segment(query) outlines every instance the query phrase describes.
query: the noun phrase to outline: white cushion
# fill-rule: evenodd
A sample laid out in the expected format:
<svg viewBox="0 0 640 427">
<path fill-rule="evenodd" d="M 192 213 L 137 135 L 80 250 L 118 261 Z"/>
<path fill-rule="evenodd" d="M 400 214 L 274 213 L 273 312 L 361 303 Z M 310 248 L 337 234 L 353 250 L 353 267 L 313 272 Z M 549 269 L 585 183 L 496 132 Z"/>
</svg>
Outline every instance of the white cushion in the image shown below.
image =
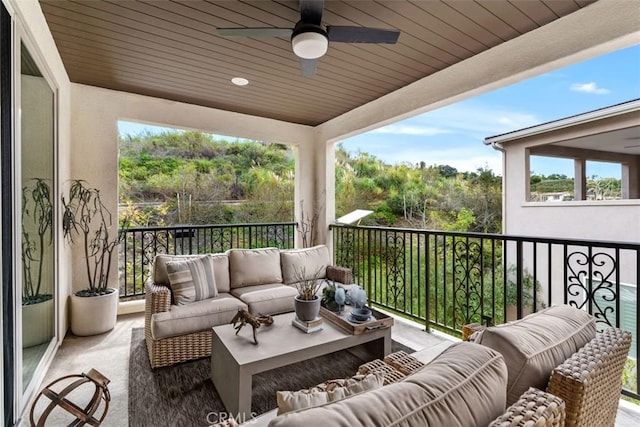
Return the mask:
<svg viewBox="0 0 640 427">
<path fill-rule="evenodd" d="M 282 283 L 282 274 L 280 264 L 280 251 L 276 248 L 266 248 L 264 249 L 233 249 L 228 252 L 229 259 L 230 279 L 231 289 L 246 286 L 265 284 Z"/>
<path fill-rule="evenodd" d="M 352 395 L 379 388 L 383 386 L 384 380 L 384 374 L 376 372 L 366 375 L 357 375 L 351 378 L 331 380 L 311 388 L 297 391 L 277 391 L 278 415 L 304 408 L 307 408 L 342 399 Z"/>
<path fill-rule="evenodd" d="M 293 284 L 303 279 L 318 278 L 322 278 L 326 277 L 326 268 L 332 264 L 328 247 L 325 245 L 319 245 L 310 248 L 289 250 L 284 250 L 280 252 L 280 259 L 281 263 L 283 280 L 285 284 Z M 304 278 L 298 277 L 300 272 L 304 272 Z"/>
</svg>

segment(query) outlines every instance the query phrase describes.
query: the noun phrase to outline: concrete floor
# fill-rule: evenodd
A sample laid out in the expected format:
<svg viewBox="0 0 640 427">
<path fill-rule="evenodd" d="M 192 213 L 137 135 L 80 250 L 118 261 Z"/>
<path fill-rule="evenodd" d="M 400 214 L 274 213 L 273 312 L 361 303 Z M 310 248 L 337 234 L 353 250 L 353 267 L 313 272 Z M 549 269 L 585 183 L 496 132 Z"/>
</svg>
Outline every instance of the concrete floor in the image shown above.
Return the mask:
<svg viewBox="0 0 640 427">
<path fill-rule="evenodd" d="M 111 380 L 109 387 L 111 398 L 108 414 L 102 426 L 107 427 L 124 427 L 128 425 L 128 366 L 131 335 L 131 329 L 144 326 L 144 313 L 119 316 L 116 327 L 109 333 L 91 337 L 76 337 L 69 333 L 57 353 L 44 381 L 47 384 L 62 376 L 87 371 L 93 367 Z M 436 356 L 456 340 L 443 334 L 433 333 L 425 333 L 419 325 L 396 318 L 392 333 L 393 339 L 416 350 L 425 350 L 427 360 Z M 640 407 L 621 400 L 616 423 L 618 427 L 634 427 L 640 424 Z M 58 417 L 52 416 L 48 425 L 56 426 L 69 424 L 69 420 L 58 413 Z"/>
</svg>

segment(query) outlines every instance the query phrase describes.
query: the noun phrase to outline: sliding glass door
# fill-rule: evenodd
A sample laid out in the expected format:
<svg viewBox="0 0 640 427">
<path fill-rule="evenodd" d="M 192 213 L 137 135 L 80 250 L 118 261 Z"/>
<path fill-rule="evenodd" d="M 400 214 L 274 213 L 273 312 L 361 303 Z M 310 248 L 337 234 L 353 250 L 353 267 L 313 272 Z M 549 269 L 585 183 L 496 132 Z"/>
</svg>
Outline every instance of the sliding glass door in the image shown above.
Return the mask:
<svg viewBox="0 0 640 427">
<path fill-rule="evenodd" d="M 43 69 L 35 44 L 2 3 L 0 22 L 0 125 L 1 228 L 0 236 L 2 291 L 0 295 L 2 310 L 1 338 L 3 346 L 1 355 L 2 375 L 0 423 L 5 426 L 14 426 L 21 414 L 27 412 L 26 404 L 37 391 L 56 347 L 56 253 L 55 212 L 57 208 L 56 151 L 56 91 Z"/>
<path fill-rule="evenodd" d="M 55 276 L 53 220 L 54 216 L 54 153 L 55 137 L 54 116 L 55 112 L 54 93 L 25 44 L 21 42 L 20 69 L 20 95 L 21 117 L 20 129 L 21 163 L 21 237 L 20 242 L 21 254 L 21 307 L 22 391 L 26 391 L 54 336 L 55 313 L 54 282 Z"/>
</svg>

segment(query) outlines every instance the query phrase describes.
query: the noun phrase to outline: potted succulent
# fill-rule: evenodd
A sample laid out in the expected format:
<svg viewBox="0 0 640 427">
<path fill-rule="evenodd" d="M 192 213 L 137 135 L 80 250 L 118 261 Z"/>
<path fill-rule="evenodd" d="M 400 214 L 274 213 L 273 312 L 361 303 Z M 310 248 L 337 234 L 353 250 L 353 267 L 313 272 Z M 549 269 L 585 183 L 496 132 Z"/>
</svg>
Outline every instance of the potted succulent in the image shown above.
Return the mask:
<svg viewBox="0 0 640 427">
<path fill-rule="evenodd" d="M 53 300 L 51 283 L 44 283 L 44 277 L 53 277 L 47 271 L 46 260 L 51 258 L 46 256 L 52 245 L 52 233 L 53 207 L 50 188 L 46 180 L 39 178 L 33 178 L 22 190 L 22 206 L 21 225 L 22 240 L 21 244 L 22 266 L 22 290 L 23 347 L 30 347 L 49 341 L 53 335 Z"/>
<path fill-rule="evenodd" d="M 114 252 L 123 237 L 121 230 L 112 234 L 113 219 L 111 213 L 101 200 L 100 190 L 88 186 L 87 182 L 82 180 L 71 180 L 67 195 L 62 196 L 63 213 L 62 218 L 63 235 L 70 244 L 79 243 L 84 259 L 84 269 L 86 273 L 85 288 L 73 293 L 71 297 L 71 330 L 76 335 L 83 336 L 99 334 L 112 330 L 116 323 L 118 299 L 118 290 L 108 287 Z"/>
<path fill-rule="evenodd" d="M 309 276 L 304 268 L 295 268 L 296 287 L 299 293 L 295 298 L 295 313 L 299 320 L 304 321 L 314 321 L 318 316 L 320 309 L 321 298 L 317 295 L 322 283 L 319 279 L 323 276 L 322 267 Z"/>
</svg>

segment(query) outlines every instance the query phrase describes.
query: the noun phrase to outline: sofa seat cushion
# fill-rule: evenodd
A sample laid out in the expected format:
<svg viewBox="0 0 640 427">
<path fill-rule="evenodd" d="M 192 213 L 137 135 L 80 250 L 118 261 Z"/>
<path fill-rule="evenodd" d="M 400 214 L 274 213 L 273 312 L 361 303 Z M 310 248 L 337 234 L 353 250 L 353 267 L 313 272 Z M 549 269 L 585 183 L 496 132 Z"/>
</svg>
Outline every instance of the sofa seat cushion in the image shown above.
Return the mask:
<svg viewBox="0 0 640 427">
<path fill-rule="evenodd" d="M 462 342 L 451 346 L 432 362 L 403 381 L 349 397 L 343 400 L 292 412 L 277 417 L 270 422 L 269 427 L 320 426 L 356 427 L 397 426 L 461 426 L 466 427 L 485 426 L 505 410 L 507 373 L 502 356 L 491 349 L 470 343 Z"/>
<path fill-rule="evenodd" d="M 238 299 L 227 293 L 219 293 L 216 297 L 180 306 L 176 305 L 172 305 L 170 310 L 166 312 L 156 313 L 151 316 L 151 330 L 152 338 L 156 340 L 203 331 L 216 326 L 230 323 L 233 318 L 239 309 L 247 309 L 247 305 Z"/>
<path fill-rule="evenodd" d="M 309 248 L 288 250 L 280 251 L 280 256 L 283 281 L 286 284 L 292 284 L 304 279 L 318 278 L 322 278 L 326 277 L 326 268 L 331 265 L 331 259 L 328 247 L 325 245 L 320 245 Z"/>
<path fill-rule="evenodd" d="M 593 317 L 583 310 L 565 305 L 560 305 L 547 308 L 517 321 L 489 328 L 479 333 L 474 342 L 494 349 L 504 356 L 509 374 L 507 393 L 507 404 L 512 405 L 531 386 L 545 391 L 552 370 L 595 337 L 595 322 Z"/>
<path fill-rule="evenodd" d="M 280 250 L 276 248 L 265 248 L 263 249 L 235 249 L 228 251 L 229 261 L 229 269 L 231 289 L 247 286 L 274 283 L 282 283 L 282 275 L 280 263 Z"/>
<path fill-rule="evenodd" d="M 273 284 L 265 284 L 232 289 L 231 294 L 245 303 L 248 307 L 250 313 L 257 314 L 271 315 L 294 311 L 294 299 L 298 292 L 294 287 L 289 286 L 278 283 Z"/>
</svg>

